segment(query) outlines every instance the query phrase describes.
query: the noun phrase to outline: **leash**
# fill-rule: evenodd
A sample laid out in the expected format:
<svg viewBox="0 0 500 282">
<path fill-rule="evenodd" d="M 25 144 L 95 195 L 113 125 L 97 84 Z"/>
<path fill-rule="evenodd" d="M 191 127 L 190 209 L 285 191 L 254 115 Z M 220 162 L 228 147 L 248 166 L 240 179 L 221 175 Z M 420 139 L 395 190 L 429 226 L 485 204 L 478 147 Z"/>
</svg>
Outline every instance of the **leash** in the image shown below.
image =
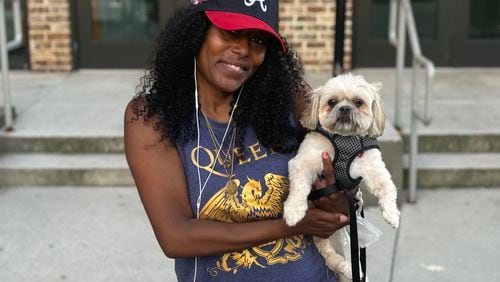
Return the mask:
<svg viewBox="0 0 500 282">
<path fill-rule="evenodd" d="M 354 196 L 351 190 L 344 190 L 346 194 L 349 206 L 349 216 L 350 220 L 349 224 L 350 228 L 350 236 L 351 258 L 351 263 L 353 282 L 365 282 L 366 272 L 366 251 L 365 247 L 359 250 L 359 245 L 356 214 L 356 209 L 354 203 Z M 361 256 L 361 260 L 362 270 L 363 274 L 360 274 L 360 254 Z"/>
<path fill-rule="evenodd" d="M 351 189 L 339 189 L 338 185 L 333 184 L 322 189 L 316 190 L 311 192 L 308 197 L 308 200 L 314 200 L 341 190 L 345 191 L 348 203 L 349 209 L 350 242 L 351 256 L 351 265 L 353 282 L 366 282 L 366 248 L 359 248 L 358 232 L 357 227 L 356 209 L 355 204 L 355 199 Z M 361 212 L 361 216 L 364 217 L 364 212 L 362 208 Z M 362 276 L 360 273 L 360 261 L 361 263 Z"/>
<path fill-rule="evenodd" d="M 366 275 L 367 271 L 366 260 L 366 247 L 362 247 L 361 249 L 360 247 L 360 260 L 362 272 L 363 273 L 362 282 L 366 282 Z M 362 207 L 361 210 L 361 217 L 364 218 L 364 207 Z"/>
</svg>

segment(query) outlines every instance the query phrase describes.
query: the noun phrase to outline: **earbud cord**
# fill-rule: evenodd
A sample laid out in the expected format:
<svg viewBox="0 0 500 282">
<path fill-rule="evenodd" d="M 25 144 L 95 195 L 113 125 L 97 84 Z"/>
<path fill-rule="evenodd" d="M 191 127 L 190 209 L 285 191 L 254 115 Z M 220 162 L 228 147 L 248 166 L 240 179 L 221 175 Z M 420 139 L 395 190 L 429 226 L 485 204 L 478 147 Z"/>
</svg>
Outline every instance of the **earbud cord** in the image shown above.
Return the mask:
<svg viewBox="0 0 500 282">
<path fill-rule="evenodd" d="M 196 56 L 194 59 L 194 71 L 195 93 L 195 113 L 196 117 L 197 137 L 197 150 L 196 155 L 197 165 L 196 163 L 198 180 L 200 191 L 201 189 L 201 177 L 200 170 L 198 162 L 199 162 L 199 158 L 200 136 L 199 115 L 199 108 L 197 80 L 196 73 L 197 75 L 197 67 Z M 198 261 L 198 257 L 195 257 L 195 262 L 194 271 L 193 282 L 196 282 L 197 275 Z M 196 218 L 198 219 L 199 218 L 199 214 L 198 203 L 197 206 L 197 211 Z"/>
<path fill-rule="evenodd" d="M 241 87 L 231 113 L 229 121 L 220 144 L 222 144 L 217 151 L 214 161 L 210 169 L 210 171 L 202 187 L 201 182 L 201 175 L 199 162 L 200 140 L 199 112 L 198 89 L 196 71 L 197 73 L 197 67 L 196 56 L 194 59 L 194 71 L 195 93 L 195 108 L 196 122 L 197 132 L 196 163 L 199 188 L 199 193 L 196 204 L 196 218 L 199 219 L 202 194 L 207 185 L 208 181 L 212 174 L 216 163 L 222 150 L 223 145 L 229 131 L 230 126 L 242 92 L 244 87 L 244 83 Z M 195 264 L 193 281 L 195 282 L 197 275 L 198 257 L 195 257 Z"/>
</svg>

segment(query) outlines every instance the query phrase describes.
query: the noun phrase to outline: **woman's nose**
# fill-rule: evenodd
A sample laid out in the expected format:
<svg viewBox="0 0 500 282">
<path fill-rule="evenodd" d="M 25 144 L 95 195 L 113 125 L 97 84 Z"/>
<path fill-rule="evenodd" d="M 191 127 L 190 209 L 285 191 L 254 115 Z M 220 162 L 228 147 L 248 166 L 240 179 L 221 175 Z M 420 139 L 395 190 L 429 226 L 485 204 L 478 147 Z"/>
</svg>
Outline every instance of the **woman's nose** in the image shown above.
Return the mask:
<svg viewBox="0 0 500 282">
<path fill-rule="evenodd" d="M 248 36 L 244 34 L 239 34 L 239 36 L 235 37 L 233 43 L 233 52 L 237 53 L 241 56 L 246 56 L 249 54 L 250 50 L 250 40 Z"/>
</svg>

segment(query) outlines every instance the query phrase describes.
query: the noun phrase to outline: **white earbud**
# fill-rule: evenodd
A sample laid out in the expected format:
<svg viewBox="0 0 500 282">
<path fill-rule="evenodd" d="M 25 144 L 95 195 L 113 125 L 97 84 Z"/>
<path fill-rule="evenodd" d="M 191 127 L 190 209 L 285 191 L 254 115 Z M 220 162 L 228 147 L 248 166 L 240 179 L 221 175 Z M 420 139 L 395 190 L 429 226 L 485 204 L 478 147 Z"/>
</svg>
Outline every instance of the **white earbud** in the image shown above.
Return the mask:
<svg viewBox="0 0 500 282">
<path fill-rule="evenodd" d="M 221 144 L 220 148 L 218 149 L 212 165 L 211 166 L 210 171 L 202 186 L 200 167 L 199 163 L 200 141 L 200 135 L 199 112 L 199 99 L 197 79 L 197 62 L 195 56 L 194 61 L 194 65 L 195 99 L 195 110 L 197 133 L 196 162 L 198 181 L 199 194 L 196 203 L 196 218 L 199 219 L 202 196 L 204 189 L 205 189 L 214 169 L 218 159 L 220 154 L 222 150 L 222 147 L 229 131 L 231 124 L 236 109 L 242 92 L 244 88 L 244 83 L 241 87 L 232 110 L 230 116 L 229 120 L 220 144 Z M 196 282 L 198 263 L 198 257 L 195 257 L 195 264 L 193 282 Z"/>
</svg>

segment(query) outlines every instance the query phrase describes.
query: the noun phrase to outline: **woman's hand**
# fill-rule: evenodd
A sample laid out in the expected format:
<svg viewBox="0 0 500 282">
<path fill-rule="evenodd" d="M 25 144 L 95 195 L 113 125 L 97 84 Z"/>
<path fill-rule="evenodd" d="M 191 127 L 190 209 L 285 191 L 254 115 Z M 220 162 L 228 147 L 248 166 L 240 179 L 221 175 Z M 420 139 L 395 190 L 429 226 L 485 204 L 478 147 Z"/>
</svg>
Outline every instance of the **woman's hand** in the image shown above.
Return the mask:
<svg viewBox="0 0 500 282">
<path fill-rule="evenodd" d="M 333 213 L 339 213 L 344 215 L 349 216 L 349 209 L 346 197 L 344 191 L 335 192 L 327 196 L 322 197 L 313 201 L 314 205 L 319 209 Z M 314 190 L 318 190 L 326 187 L 336 182 L 333 165 L 330 157 L 328 153 L 323 152 L 322 156 L 324 172 L 323 170 L 323 177 L 318 177 L 313 186 Z"/>
<path fill-rule="evenodd" d="M 343 214 L 339 213 L 335 213 L 329 212 L 316 208 L 310 208 L 306 213 L 305 217 L 293 227 L 295 230 L 295 234 L 299 234 L 315 236 L 325 239 L 329 237 L 336 231 L 344 226 L 348 223 L 348 217 Z"/>
</svg>

